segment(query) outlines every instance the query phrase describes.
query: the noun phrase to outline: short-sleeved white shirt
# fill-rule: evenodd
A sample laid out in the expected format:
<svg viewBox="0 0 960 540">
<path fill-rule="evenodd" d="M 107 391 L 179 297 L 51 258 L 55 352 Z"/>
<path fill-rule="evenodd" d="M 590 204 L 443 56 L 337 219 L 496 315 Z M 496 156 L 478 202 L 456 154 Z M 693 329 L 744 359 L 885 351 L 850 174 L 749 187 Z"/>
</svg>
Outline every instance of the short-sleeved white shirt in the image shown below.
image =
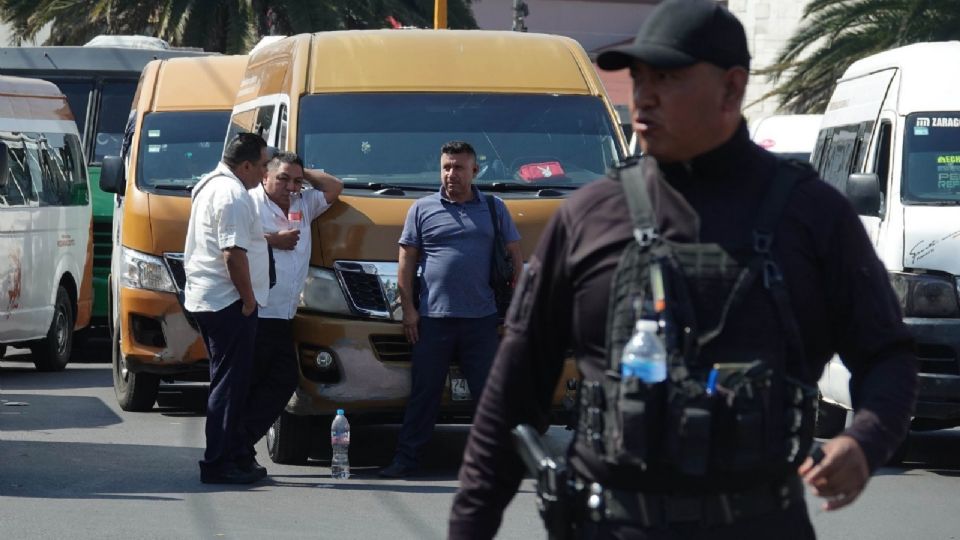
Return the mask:
<svg viewBox="0 0 960 540">
<path fill-rule="evenodd" d="M 269 290 L 269 262 L 266 242 L 254 202 L 242 183 L 222 161 L 215 170 L 202 178 L 194 187 L 184 255 L 184 265 L 186 276 L 184 307 L 190 311 L 219 311 L 240 299 L 240 295 L 230 278 L 223 255 L 225 249 L 235 247 L 245 249 L 249 265 L 251 282 L 257 304 L 267 306 Z"/>
<path fill-rule="evenodd" d="M 301 191 L 303 217 L 299 223 L 300 235 L 297 244 L 293 250 L 273 249 L 276 274 L 276 285 L 271 289 L 267 306 L 259 311 L 259 318 L 292 319 L 296 313 L 300 295 L 303 289 L 307 275 L 311 250 L 311 222 L 329 207 L 323 192 L 316 189 L 306 189 Z M 249 192 L 256 206 L 264 233 L 271 233 L 293 228 L 294 224 L 287 219 L 287 214 L 271 200 L 261 185 Z"/>
</svg>

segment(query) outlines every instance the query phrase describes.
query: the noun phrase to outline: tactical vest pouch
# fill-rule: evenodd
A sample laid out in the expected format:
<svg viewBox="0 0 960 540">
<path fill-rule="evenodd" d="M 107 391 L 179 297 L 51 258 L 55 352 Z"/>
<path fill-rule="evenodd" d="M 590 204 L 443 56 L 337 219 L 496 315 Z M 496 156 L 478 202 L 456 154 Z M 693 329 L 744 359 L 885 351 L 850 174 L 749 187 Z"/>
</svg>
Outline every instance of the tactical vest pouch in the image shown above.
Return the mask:
<svg viewBox="0 0 960 540">
<path fill-rule="evenodd" d="M 613 457 L 616 461 L 629 463 L 644 469 L 655 455 L 657 439 L 652 435 L 660 432 L 658 421 L 662 413 L 662 405 L 666 389 L 665 383 L 647 384 L 637 379 L 630 379 L 621 384 L 617 383 L 620 379 L 619 375 L 612 373 L 608 375 L 615 381 L 607 387 L 620 390 L 615 399 L 616 408 L 618 412 L 615 430 Z"/>
<path fill-rule="evenodd" d="M 665 445 L 666 449 L 664 455 L 666 462 L 671 464 L 681 473 L 693 476 L 701 476 L 707 472 L 710 459 L 710 447 L 712 418 L 714 414 L 708 400 L 698 400 L 681 407 L 671 406 L 668 411 L 668 415 Z"/>
<path fill-rule="evenodd" d="M 714 364 L 714 371 L 717 375 L 714 381 L 707 384 L 712 387 L 711 396 L 720 405 L 717 423 L 715 467 L 718 471 L 737 472 L 755 468 L 767 461 L 771 450 L 768 446 L 767 436 L 771 427 L 769 415 L 771 410 L 777 411 L 779 407 L 770 408 L 771 370 L 764 362 L 759 360 L 749 363 Z"/>
</svg>

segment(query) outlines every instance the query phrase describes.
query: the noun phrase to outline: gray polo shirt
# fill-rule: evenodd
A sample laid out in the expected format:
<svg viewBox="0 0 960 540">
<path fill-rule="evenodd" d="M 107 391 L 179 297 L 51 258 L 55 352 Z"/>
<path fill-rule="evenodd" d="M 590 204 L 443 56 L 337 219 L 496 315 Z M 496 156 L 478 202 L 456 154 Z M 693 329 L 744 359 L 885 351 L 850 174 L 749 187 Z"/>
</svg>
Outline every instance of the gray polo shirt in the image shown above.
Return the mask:
<svg viewBox="0 0 960 540">
<path fill-rule="evenodd" d="M 461 205 L 446 198 L 441 189 L 438 193 L 421 198 L 414 203 L 407 215 L 399 244 L 418 248 L 420 252 L 418 266 L 422 273 L 419 312 L 421 316 L 476 318 L 492 315 L 497 311 L 493 292 L 489 284 L 494 231 L 486 199 L 473 185 L 474 198 Z M 521 237 L 501 198 L 493 196 L 502 234 L 506 243 L 518 241 Z"/>
</svg>

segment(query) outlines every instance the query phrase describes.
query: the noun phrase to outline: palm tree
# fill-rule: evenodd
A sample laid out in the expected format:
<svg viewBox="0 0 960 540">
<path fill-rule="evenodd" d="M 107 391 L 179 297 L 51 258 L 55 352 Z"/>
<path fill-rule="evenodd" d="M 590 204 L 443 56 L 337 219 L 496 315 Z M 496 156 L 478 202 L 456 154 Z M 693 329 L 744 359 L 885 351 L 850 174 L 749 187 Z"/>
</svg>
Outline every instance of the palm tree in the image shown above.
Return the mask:
<svg viewBox="0 0 960 540">
<path fill-rule="evenodd" d="M 432 25 L 434 0 L 101 0 L 0 0 L 0 20 L 13 26 L 13 41 L 17 43 L 33 39 L 46 24 L 52 23 L 52 32 L 47 44 L 58 45 L 81 44 L 98 34 L 141 34 L 163 38 L 175 46 L 201 47 L 205 50 L 229 53 L 241 53 L 247 51 L 260 35 L 289 34 L 329 30 L 390 27 L 389 16 L 404 25 L 426 27 Z M 451 28 L 475 28 L 476 24 L 470 8 L 470 0 L 448 0 L 448 20 Z"/>
<path fill-rule="evenodd" d="M 801 25 L 782 50 L 775 64 L 757 72 L 768 77 L 777 86 L 764 97 L 780 97 L 781 109 L 793 113 L 819 113 L 825 110 L 836 81 L 854 61 L 878 52 L 916 42 L 937 41 L 960 38 L 960 11 L 955 0 L 812 0 L 805 8 Z"/>
</svg>

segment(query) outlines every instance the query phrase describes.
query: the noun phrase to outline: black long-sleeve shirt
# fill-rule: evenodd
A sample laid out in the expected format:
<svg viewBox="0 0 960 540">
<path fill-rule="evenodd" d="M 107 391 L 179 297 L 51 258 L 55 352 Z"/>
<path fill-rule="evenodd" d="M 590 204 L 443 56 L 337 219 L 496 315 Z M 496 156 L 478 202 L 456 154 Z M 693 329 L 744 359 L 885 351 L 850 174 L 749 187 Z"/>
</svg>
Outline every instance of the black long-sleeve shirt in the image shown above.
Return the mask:
<svg viewBox="0 0 960 540">
<path fill-rule="evenodd" d="M 609 292 L 621 251 L 633 239 L 629 212 L 620 182 L 604 177 L 580 189 L 559 209 L 545 231 L 521 282 L 506 322 L 506 332 L 478 407 L 459 476 L 460 486 L 450 515 L 450 538 L 490 538 L 498 529 L 503 512 L 525 473 L 511 443 L 509 429 L 523 422 L 544 426 L 566 352 L 572 348 L 585 380 L 601 380 L 608 361 L 605 346 Z M 782 269 L 811 372 L 817 375 L 836 351 L 851 372 L 851 391 L 856 412 L 852 426 L 845 432 L 860 443 L 872 471 L 887 459 L 906 432 L 916 393 L 916 365 L 911 337 L 902 322 L 898 301 L 859 219 L 844 196 L 812 175 L 797 185 L 775 232 L 774 256 Z M 665 179 L 699 215 L 698 242 L 726 244 L 742 242 L 754 227 L 758 207 L 774 174 L 777 158 L 750 142 L 744 123 L 727 144 L 687 162 L 660 166 Z M 624 486 L 624 477 L 585 447 L 573 446 L 570 463 L 580 474 L 604 484 Z M 691 222 L 683 204 L 660 201 L 656 215 L 662 235 L 676 233 Z"/>
</svg>

